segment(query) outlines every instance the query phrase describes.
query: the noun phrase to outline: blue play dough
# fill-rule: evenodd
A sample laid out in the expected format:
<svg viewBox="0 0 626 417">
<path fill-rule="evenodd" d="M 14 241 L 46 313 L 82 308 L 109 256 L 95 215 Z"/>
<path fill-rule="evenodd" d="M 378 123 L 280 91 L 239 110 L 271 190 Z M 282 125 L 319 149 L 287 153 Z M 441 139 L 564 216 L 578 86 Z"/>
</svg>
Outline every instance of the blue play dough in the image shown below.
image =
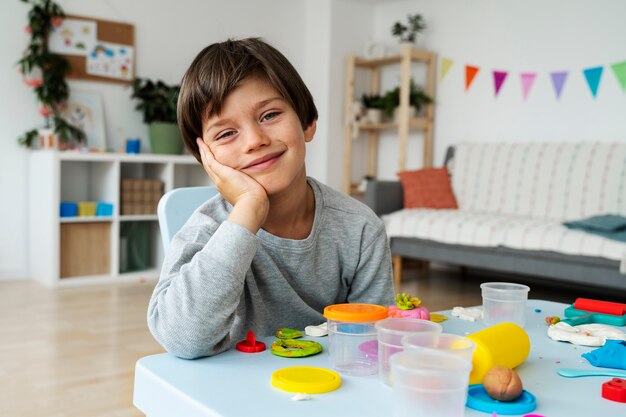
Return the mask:
<svg viewBox="0 0 626 417">
<path fill-rule="evenodd" d="M 612 340 L 606 340 L 605 344 L 602 347 L 581 355 L 583 357 L 589 361 L 594 366 L 611 368 L 626 369 L 626 341 Z"/>
<path fill-rule="evenodd" d="M 495 412 L 504 415 L 510 415 L 523 414 L 534 411 L 536 407 L 536 399 L 534 395 L 524 389 L 521 395 L 516 400 L 507 402 L 501 402 L 490 397 L 485 390 L 482 384 L 475 384 L 469 386 L 468 392 L 467 407 L 483 412 L 490 413 Z"/>
</svg>

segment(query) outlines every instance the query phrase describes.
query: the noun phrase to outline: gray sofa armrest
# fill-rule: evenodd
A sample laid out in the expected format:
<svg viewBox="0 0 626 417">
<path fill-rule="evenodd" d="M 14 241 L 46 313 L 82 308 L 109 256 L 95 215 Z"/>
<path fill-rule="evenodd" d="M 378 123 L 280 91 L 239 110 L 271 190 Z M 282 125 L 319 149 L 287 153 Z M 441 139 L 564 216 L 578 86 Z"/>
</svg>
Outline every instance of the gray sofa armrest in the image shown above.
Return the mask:
<svg viewBox="0 0 626 417">
<path fill-rule="evenodd" d="M 368 180 L 364 197 L 364 201 L 378 216 L 402 209 L 403 207 L 403 192 L 401 183 L 397 181 Z"/>
</svg>

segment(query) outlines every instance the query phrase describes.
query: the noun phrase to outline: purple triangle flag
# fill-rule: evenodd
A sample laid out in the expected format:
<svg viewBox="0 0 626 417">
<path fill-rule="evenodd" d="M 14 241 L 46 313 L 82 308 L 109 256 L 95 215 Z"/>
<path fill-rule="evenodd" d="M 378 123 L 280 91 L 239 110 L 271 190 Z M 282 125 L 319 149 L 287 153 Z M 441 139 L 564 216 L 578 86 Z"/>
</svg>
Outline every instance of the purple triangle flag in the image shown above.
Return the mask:
<svg viewBox="0 0 626 417">
<path fill-rule="evenodd" d="M 553 72 L 550 74 L 553 86 L 555 90 L 556 98 L 559 99 L 562 92 L 563 87 L 568 75 L 568 71 L 561 71 L 559 72 Z"/>
<path fill-rule="evenodd" d="M 583 72 L 590 90 L 594 98 L 597 96 L 599 85 L 603 70 L 602 66 L 597 67 L 589 68 L 583 70 Z"/>
<path fill-rule="evenodd" d="M 504 71 L 493 71 L 494 82 L 495 92 L 495 96 L 497 97 L 508 75 L 508 72 Z"/>
</svg>

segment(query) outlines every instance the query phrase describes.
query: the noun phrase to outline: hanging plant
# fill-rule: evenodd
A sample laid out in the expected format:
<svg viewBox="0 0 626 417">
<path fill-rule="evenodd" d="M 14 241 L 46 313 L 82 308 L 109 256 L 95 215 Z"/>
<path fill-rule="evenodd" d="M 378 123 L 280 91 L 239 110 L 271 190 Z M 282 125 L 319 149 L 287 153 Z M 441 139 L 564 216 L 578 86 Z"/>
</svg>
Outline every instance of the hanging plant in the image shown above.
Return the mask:
<svg viewBox="0 0 626 417">
<path fill-rule="evenodd" d="M 60 55 L 49 52 L 48 47 L 48 40 L 49 34 L 53 28 L 61 24 L 65 15 L 61 7 L 52 0 L 19 0 L 32 6 L 28 14 L 28 24 L 24 30 L 30 34 L 30 41 L 21 58 L 17 64 L 23 76 L 23 80 L 26 85 L 33 89 L 40 104 L 39 112 L 44 118 L 46 128 L 52 128 L 61 142 L 69 143 L 73 141 L 80 143 L 84 142 L 86 138 L 84 131 L 69 123 L 62 117 L 61 112 L 69 96 L 69 88 L 64 78 L 70 70 L 70 63 Z M 38 134 L 38 129 L 26 131 L 18 140 L 20 144 L 31 147 Z"/>
</svg>

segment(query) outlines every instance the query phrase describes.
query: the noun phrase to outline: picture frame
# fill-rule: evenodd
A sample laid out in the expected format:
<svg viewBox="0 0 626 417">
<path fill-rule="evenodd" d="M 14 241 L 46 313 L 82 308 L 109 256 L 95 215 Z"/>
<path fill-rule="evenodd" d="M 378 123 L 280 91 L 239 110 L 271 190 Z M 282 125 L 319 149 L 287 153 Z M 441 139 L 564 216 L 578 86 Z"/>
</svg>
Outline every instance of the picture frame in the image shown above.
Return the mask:
<svg viewBox="0 0 626 417">
<path fill-rule="evenodd" d="M 86 147 L 92 149 L 103 150 L 107 149 L 104 122 L 104 112 L 101 95 L 97 92 L 81 91 L 74 91 L 72 90 L 62 113 L 68 122 L 83 130 L 86 135 Z"/>
</svg>

